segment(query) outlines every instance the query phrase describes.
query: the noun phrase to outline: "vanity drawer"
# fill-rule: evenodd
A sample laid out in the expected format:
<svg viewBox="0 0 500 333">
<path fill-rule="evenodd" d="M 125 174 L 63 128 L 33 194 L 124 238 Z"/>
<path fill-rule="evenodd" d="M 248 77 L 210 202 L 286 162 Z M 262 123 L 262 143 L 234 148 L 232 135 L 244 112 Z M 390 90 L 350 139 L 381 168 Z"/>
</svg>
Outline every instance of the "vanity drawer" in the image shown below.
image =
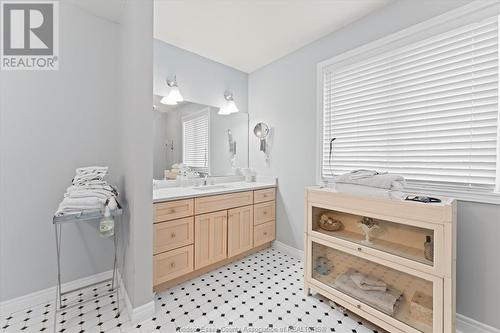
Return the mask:
<svg viewBox="0 0 500 333">
<path fill-rule="evenodd" d="M 270 188 L 266 189 L 258 190 L 254 191 L 254 203 L 258 203 L 270 201 L 274 201 L 275 199 L 275 188 Z"/>
<path fill-rule="evenodd" d="M 193 244 L 188 246 L 184 247 L 159 254 L 153 256 L 154 264 L 153 262 L 154 269 L 153 284 L 157 285 L 193 271 Z"/>
<path fill-rule="evenodd" d="M 154 204 L 154 223 L 177 219 L 185 217 L 192 216 L 193 212 L 194 204 L 193 199 L 185 199 L 187 200 L 182 200 L 166 202 L 158 203 Z"/>
<path fill-rule="evenodd" d="M 267 222 L 275 220 L 275 201 L 269 201 L 271 202 L 267 202 L 254 205 L 254 225 L 258 225 Z"/>
<path fill-rule="evenodd" d="M 196 215 L 239 207 L 245 206 L 253 204 L 253 191 L 249 191 L 245 192 L 240 192 L 228 194 L 211 196 L 198 198 L 195 198 L 195 213 Z"/>
<path fill-rule="evenodd" d="M 154 224 L 154 254 L 156 254 L 192 244 L 194 240 L 194 217 L 185 218 Z"/>
<path fill-rule="evenodd" d="M 271 221 L 258 225 L 254 226 L 254 247 L 273 241 L 275 238 L 275 221 Z"/>
</svg>

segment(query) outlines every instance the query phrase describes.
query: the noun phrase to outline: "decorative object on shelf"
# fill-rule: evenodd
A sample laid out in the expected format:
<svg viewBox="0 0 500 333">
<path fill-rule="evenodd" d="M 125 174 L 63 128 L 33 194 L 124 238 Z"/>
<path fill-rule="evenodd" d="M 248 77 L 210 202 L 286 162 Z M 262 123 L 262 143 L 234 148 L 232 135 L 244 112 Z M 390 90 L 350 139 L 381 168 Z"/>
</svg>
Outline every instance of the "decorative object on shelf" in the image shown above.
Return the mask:
<svg viewBox="0 0 500 333">
<path fill-rule="evenodd" d="M 330 261 L 327 257 L 321 256 L 320 256 L 316 258 L 316 260 L 315 271 L 322 275 L 326 275 L 329 274 L 331 269 L 330 265 Z"/>
<path fill-rule="evenodd" d="M 413 296 L 410 303 L 410 313 L 411 317 L 415 320 L 423 323 L 427 325 L 432 326 L 433 312 L 433 303 L 432 296 L 427 295 L 419 291 L 416 291 Z"/>
<path fill-rule="evenodd" d="M 368 245 L 372 245 L 373 244 L 371 241 L 371 237 L 374 231 L 379 229 L 380 227 L 374 222 L 373 218 L 367 217 L 363 217 L 358 225 L 361 228 L 365 235 L 365 240 L 364 240 L 360 242 Z"/>
<path fill-rule="evenodd" d="M 337 231 L 341 229 L 343 225 L 341 221 L 334 219 L 330 217 L 326 214 L 322 214 L 321 216 L 318 224 L 320 228 L 329 231 Z"/>
<path fill-rule="evenodd" d="M 426 259 L 433 262 L 434 260 L 434 245 L 432 237 L 432 236 L 427 235 L 429 236 L 426 236 L 426 240 L 424 244 L 424 255 Z"/>
</svg>

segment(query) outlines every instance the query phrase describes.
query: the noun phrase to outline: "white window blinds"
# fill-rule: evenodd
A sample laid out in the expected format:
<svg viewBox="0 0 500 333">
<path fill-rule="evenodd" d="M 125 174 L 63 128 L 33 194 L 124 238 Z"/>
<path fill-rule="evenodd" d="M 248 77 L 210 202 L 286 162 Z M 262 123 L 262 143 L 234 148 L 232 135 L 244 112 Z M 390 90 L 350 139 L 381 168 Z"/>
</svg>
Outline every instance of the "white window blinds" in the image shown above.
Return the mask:
<svg viewBox="0 0 500 333">
<path fill-rule="evenodd" d="M 191 116 L 183 117 L 183 164 L 197 171 L 208 173 L 209 145 L 209 112 L 204 111 Z"/>
<path fill-rule="evenodd" d="M 495 17 L 414 43 L 348 66 L 339 66 L 334 63 L 322 69 L 323 81 L 323 136 L 321 170 L 323 178 L 357 169 L 373 169 L 403 174 L 411 184 L 491 192 L 499 190 L 497 173 L 499 128 L 498 93 L 499 68 L 498 43 L 498 18 Z M 333 152 L 330 159 L 330 140 L 336 138 L 333 144 Z"/>
</svg>

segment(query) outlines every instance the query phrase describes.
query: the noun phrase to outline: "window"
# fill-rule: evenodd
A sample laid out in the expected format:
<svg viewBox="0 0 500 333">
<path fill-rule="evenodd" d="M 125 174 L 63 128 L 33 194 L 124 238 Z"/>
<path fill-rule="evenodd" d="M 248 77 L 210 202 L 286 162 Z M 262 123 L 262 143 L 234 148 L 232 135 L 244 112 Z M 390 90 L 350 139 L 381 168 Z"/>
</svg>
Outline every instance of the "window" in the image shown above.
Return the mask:
<svg viewBox="0 0 500 333">
<path fill-rule="evenodd" d="M 322 127 L 320 173 L 323 180 L 331 179 L 335 175 L 358 169 L 373 169 L 401 174 L 406 177 L 410 189 L 454 196 L 460 198 L 461 194 L 469 193 L 493 195 L 500 191 L 499 162 L 499 140 L 498 81 L 499 77 L 498 20 L 497 16 L 477 22 L 397 47 L 385 47 L 374 56 L 360 55 L 354 60 L 332 60 L 319 65 L 318 73 L 322 88 L 319 102 L 320 106 Z M 330 155 L 331 138 L 336 138 L 333 144 L 333 151 Z"/>
<path fill-rule="evenodd" d="M 209 113 L 208 109 L 182 118 L 183 130 L 183 164 L 196 171 L 205 173 L 209 172 Z"/>
</svg>

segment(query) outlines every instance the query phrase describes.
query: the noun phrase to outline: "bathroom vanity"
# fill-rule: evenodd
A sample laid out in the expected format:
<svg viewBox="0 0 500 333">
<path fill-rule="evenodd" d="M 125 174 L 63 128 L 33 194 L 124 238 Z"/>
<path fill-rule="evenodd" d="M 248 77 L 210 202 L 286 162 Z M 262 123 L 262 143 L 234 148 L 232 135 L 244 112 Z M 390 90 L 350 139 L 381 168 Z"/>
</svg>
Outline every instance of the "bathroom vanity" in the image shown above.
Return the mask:
<svg viewBox="0 0 500 333">
<path fill-rule="evenodd" d="M 418 333 L 455 332 L 456 201 L 443 198 L 441 203 L 423 203 L 358 196 L 317 187 L 306 189 L 305 202 L 305 292 L 315 291 L 391 332 Z"/>
<path fill-rule="evenodd" d="M 160 291 L 207 272 L 252 253 L 270 246 L 275 237 L 275 201 L 276 191 L 275 182 L 231 183 L 201 187 L 159 189 L 154 191 L 154 220 L 153 285 L 155 291 Z"/>
</svg>

